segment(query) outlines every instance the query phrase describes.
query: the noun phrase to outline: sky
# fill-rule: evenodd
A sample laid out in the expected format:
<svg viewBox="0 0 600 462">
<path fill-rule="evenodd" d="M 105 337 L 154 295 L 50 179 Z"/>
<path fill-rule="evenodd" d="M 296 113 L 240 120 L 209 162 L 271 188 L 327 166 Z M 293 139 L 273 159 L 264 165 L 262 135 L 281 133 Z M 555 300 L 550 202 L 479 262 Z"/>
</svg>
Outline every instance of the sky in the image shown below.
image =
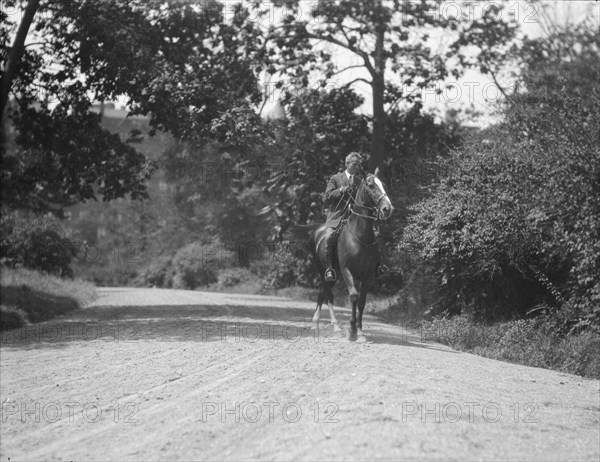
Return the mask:
<svg viewBox="0 0 600 462">
<path fill-rule="evenodd" d="M 491 76 L 483 75 L 477 70 L 469 70 L 459 79 L 450 78 L 436 86 L 443 92 L 436 95 L 435 89 L 423 91 L 422 96 L 425 110 L 437 114 L 438 120 L 442 118 L 447 109 L 464 110 L 470 108 L 480 113 L 479 117 L 469 120 L 472 124 L 484 127 L 498 121 L 496 110 L 502 97 Z M 600 25 L 600 1 L 544 1 L 547 14 L 543 14 L 542 5 L 519 0 L 501 2 L 507 6 L 502 16 L 504 19 L 513 18 L 520 24 L 522 33 L 532 38 L 543 36 L 554 26 L 559 25 L 576 24 L 586 19 Z M 461 1 L 445 1 L 434 14 L 447 18 L 465 14 L 470 18 L 480 18 L 484 10 L 501 1 L 479 1 L 475 0 L 466 6 Z M 328 51 L 332 52 L 333 58 L 340 68 L 359 63 L 356 56 L 329 44 Z M 352 69 L 328 81 L 328 87 L 340 86 L 357 77 L 369 78 L 365 69 Z M 370 86 L 362 82 L 358 82 L 352 87 L 366 99 L 360 110 L 364 113 L 370 114 L 372 101 Z M 450 36 L 439 35 L 430 41 L 430 47 L 441 51 L 450 43 Z M 499 77 L 503 86 L 512 86 L 515 78 L 510 75 L 514 69 L 507 68 Z M 278 92 L 270 95 L 262 113 L 267 114 L 274 106 L 279 96 Z M 301 2 L 302 18 L 308 18 L 307 13 L 314 1 Z M 271 82 L 265 78 L 265 89 L 272 89 L 277 78 L 271 77 Z M 274 10 L 269 21 L 276 21 L 282 17 L 283 13 Z"/>
<path fill-rule="evenodd" d="M 448 18 L 462 14 L 472 18 L 479 18 L 486 9 L 496 4 L 504 3 L 505 7 L 503 18 L 513 18 L 520 24 L 522 33 L 532 37 L 544 36 L 554 25 L 576 24 L 586 19 L 600 26 L 600 2 L 596 0 L 578 1 L 545 1 L 533 4 L 523 0 L 472 0 L 468 2 L 447 0 L 433 14 Z M 449 79 L 436 86 L 443 92 L 438 95 L 433 89 L 421 92 L 425 110 L 438 115 L 439 121 L 448 109 L 463 111 L 469 108 L 482 114 L 478 117 L 464 120 L 474 125 L 486 126 L 497 121 L 496 109 L 501 96 L 490 76 L 483 75 L 475 70 L 469 70 L 459 79 Z M 265 91 L 269 93 L 261 114 L 266 114 L 273 109 L 281 95 L 273 89 L 278 78 L 263 74 L 262 84 Z M 325 44 L 339 68 L 360 63 L 355 55 L 329 44 Z M 365 69 L 351 69 L 328 80 L 328 88 L 338 87 L 357 77 L 370 78 Z M 370 115 L 372 101 L 370 85 L 358 81 L 353 87 L 366 100 L 359 110 Z M 270 15 L 260 21 L 264 27 L 277 23 L 286 15 L 288 11 L 275 8 L 268 0 L 264 0 L 263 5 L 269 7 Z M 301 0 L 298 17 L 312 21 L 308 14 L 311 8 L 318 4 L 318 0 Z M 448 35 L 439 35 L 430 39 L 429 45 L 435 50 L 442 51 L 450 42 Z M 515 79 L 509 76 L 513 69 L 507 68 L 500 78 L 501 83 L 510 86 Z M 224 5 L 226 15 L 238 0 L 220 0 Z M 116 102 L 118 106 L 125 107 L 127 100 L 121 99 Z M 542 5 L 546 5 L 548 14 L 542 14 Z M 317 85 L 317 76 L 310 85 Z"/>
</svg>

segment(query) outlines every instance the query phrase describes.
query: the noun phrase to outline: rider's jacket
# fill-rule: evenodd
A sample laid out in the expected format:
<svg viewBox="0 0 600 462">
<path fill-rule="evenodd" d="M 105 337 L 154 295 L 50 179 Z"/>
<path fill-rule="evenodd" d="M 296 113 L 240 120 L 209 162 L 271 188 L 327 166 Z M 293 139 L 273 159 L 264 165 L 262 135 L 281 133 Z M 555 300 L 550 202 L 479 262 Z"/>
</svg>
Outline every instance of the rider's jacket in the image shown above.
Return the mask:
<svg viewBox="0 0 600 462">
<path fill-rule="evenodd" d="M 332 176 L 328 183 L 325 194 L 325 199 L 331 208 L 325 223 L 327 227 L 337 227 L 345 215 L 351 199 L 351 195 L 354 196 L 362 178 L 359 173 L 355 174 L 353 179 L 353 183 L 351 186 L 345 172 L 341 172 Z M 343 194 L 340 189 L 345 186 L 350 186 L 352 189 Z"/>
</svg>

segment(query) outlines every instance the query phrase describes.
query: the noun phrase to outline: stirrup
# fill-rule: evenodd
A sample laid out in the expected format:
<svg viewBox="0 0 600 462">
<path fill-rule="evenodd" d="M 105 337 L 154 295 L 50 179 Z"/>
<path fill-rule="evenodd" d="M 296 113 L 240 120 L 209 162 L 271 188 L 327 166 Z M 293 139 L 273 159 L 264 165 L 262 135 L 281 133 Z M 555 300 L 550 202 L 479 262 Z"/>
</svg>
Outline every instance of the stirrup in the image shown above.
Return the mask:
<svg viewBox="0 0 600 462">
<path fill-rule="evenodd" d="M 384 274 L 390 272 L 390 269 L 385 265 L 379 265 L 376 271 L 376 276 L 374 277 L 378 278 L 382 276 Z"/>
<path fill-rule="evenodd" d="M 328 268 L 325 272 L 325 281 L 328 282 L 332 282 L 336 281 L 337 277 L 334 269 L 332 268 Z"/>
</svg>

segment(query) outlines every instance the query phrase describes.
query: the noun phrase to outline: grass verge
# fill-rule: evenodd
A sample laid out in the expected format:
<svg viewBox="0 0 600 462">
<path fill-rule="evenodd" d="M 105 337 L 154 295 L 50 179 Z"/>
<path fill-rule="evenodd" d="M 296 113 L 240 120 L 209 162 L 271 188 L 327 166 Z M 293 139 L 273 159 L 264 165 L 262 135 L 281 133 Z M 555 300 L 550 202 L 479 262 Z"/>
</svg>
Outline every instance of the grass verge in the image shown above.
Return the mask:
<svg viewBox="0 0 600 462">
<path fill-rule="evenodd" d="M 95 299 L 97 295 L 93 284 L 77 279 L 63 279 L 47 274 L 21 268 L 17 269 L 2 267 L 0 278 L 0 330 L 5 330 L 17 328 L 27 324 L 40 322 L 79 308 L 85 304 Z"/>
<path fill-rule="evenodd" d="M 499 360 L 528 366 L 545 368 L 578 375 L 589 378 L 600 379 L 600 337 L 592 331 L 587 331 L 565 335 L 558 333 L 551 323 L 545 318 L 523 319 L 486 325 L 476 322 L 467 313 L 455 317 L 405 322 L 400 322 L 423 339 L 446 344 L 457 350 L 468 352 Z"/>
</svg>

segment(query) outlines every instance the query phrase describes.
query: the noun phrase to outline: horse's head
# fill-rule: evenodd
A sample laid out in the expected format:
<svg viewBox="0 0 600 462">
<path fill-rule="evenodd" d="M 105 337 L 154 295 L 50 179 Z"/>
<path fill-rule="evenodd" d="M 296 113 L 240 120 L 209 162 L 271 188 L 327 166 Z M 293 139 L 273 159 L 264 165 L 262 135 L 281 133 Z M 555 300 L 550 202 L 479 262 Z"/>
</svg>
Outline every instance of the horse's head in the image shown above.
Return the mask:
<svg viewBox="0 0 600 462">
<path fill-rule="evenodd" d="M 368 174 L 363 181 L 357 195 L 357 203 L 363 206 L 372 208 L 376 214 L 377 219 L 382 220 L 388 219 L 391 215 L 394 209 L 381 181 L 378 176 L 379 172 L 379 168 L 377 168 L 373 174 Z"/>
</svg>

